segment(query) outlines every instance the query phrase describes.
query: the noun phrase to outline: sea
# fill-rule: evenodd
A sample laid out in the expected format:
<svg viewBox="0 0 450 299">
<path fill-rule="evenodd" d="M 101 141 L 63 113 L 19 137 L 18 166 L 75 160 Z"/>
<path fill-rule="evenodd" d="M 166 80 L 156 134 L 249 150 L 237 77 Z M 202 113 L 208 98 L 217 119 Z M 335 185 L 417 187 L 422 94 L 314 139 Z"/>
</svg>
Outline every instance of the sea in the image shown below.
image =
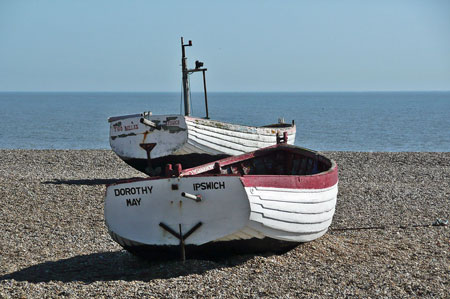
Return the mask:
<svg viewBox="0 0 450 299">
<path fill-rule="evenodd" d="M 440 92 L 208 92 L 209 115 L 211 119 L 246 125 L 261 126 L 278 122 L 280 118 L 287 122 L 295 122 L 297 129 L 295 144 L 307 148 L 322 151 L 405 152 L 450 152 L 450 91 Z M 109 128 L 108 117 L 151 111 L 154 114 L 183 114 L 182 95 L 176 92 L 0 92 L 0 149 L 109 149 Z M 205 117 L 204 94 L 193 92 L 192 97 L 192 111 L 194 116 Z"/>
</svg>

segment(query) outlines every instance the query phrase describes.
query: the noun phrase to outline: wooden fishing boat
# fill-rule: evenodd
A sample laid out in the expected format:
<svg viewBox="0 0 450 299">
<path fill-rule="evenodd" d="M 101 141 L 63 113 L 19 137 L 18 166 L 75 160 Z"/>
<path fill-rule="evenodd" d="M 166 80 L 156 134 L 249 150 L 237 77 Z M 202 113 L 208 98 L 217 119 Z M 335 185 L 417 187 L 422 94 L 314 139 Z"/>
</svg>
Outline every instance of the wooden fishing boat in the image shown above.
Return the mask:
<svg viewBox="0 0 450 299">
<path fill-rule="evenodd" d="M 166 164 L 170 163 L 174 164 L 180 163 L 185 167 L 192 167 L 217 160 L 224 157 L 241 154 L 272 145 L 276 144 L 276 134 L 286 132 L 289 137 L 289 143 L 294 144 L 296 129 L 294 122 L 288 124 L 280 119 L 277 123 L 260 127 L 248 126 L 217 121 L 209 119 L 205 74 L 206 70 L 202 62 L 196 61 L 194 69 L 187 69 L 187 59 L 185 55 L 185 47 L 192 46 L 192 41 L 185 45 L 181 37 L 182 53 L 182 69 L 184 104 L 184 115 L 152 115 L 151 111 L 138 114 L 110 117 L 110 144 L 112 149 L 120 158 L 133 167 L 152 176 L 161 175 Z M 204 118 L 191 116 L 190 104 L 189 75 L 196 72 L 203 72 L 203 78 L 206 114 Z"/>
<path fill-rule="evenodd" d="M 165 177 L 152 177 L 115 183 L 107 187 L 105 203 L 105 221 L 112 238 L 124 248 L 139 255 L 158 256 L 162 254 L 172 254 L 179 251 L 183 258 L 186 250 L 188 256 L 194 256 L 199 253 L 209 255 L 224 251 L 228 252 L 255 252 L 268 250 L 277 251 L 291 248 L 301 242 L 311 241 L 325 234 L 331 223 L 334 214 L 338 189 L 338 170 L 335 162 L 316 152 L 284 143 L 236 156 L 230 157 L 196 167 L 183 170 L 180 164 L 165 166 Z M 282 139 L 286 141 L 287 133 Z"/>
</svg>

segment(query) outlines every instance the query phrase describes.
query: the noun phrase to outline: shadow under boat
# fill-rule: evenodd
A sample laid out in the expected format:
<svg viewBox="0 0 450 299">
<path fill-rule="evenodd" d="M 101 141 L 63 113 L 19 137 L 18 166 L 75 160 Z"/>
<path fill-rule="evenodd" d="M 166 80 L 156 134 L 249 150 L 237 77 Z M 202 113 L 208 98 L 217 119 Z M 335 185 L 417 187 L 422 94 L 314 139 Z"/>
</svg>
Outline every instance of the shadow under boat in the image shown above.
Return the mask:
<svg viewBox="0 0 450 299">
<path fill-rule="evenodd" d="M 124 178 L 118 179 L 103 179 L 96 178 L 92 179 L 80 179 L 70 180 L 56 179 L 42 182 L 42 184 L 66 185 L 86 185 L 90 186 L 99 185 L 107 185 L 116 183 L 125 180 Z M 129 179 L 128 177 L 127 180 Z"/>
<path fill-rule="evenodd" d="M 236 266 L 240 265 L 253 258 L 255 254 L 249 255 L 235 255 L 230 252 L 220 251 L 221 254 L 209 255 L 209 259 L 202 255 L 201 259 L 189 259 L 183 262 L 177 260 L 169 259 L 168 253 L 160 252 L 153 260 L 139 258 L 132 255 L 127 252 L 122 250 L 113 252 L 102 252 L 75 256 L 70 258 L 40 263 L 11 273 L 0 276 L 0 281 L 7 280 L 25 281 L 34 283 L 55 281 L 68 282 L 80 281 L 86 283 L 90 283 L 98 281 L 113 281 L 118 280 L 133 281 L 137 280 L 142 281 L 150 281 L 156 279 L 166 279 L 194 274 L 202 274 L 210 270 Z M 273 252 L 266 252 L 263 256 L 268 257 L 274 254 Z"/>
<path fill-rule="evenodd" d="M 122 247 L 134 255 L 141 258 L 149 260 L 171 260 L 179 258 L 180 260 L 192 259 L 218 261 L 242 255 L 277 254 L 283 254 L 293 249 L 302 243 L 285 241 L 265 237 L 262 239 L 255 238 L 244 240 L 221 241 L 211 242 L 202 245 L 184 244 L 182 252 L 180 246 L 148 245 L 132 246 L 122 245 Z"/>
</svg>

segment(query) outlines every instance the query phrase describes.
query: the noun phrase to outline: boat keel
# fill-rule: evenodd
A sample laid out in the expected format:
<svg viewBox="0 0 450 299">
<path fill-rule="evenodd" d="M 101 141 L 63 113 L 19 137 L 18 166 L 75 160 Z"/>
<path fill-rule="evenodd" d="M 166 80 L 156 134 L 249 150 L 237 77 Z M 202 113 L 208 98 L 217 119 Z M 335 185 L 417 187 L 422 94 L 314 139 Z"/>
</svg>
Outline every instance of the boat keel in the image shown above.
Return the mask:
<svg viewBox="0 0 450 299">
<path fill-rule="evenodd" d="M 183 263 L 186 259 L 185 250 L 185 245 L 184 241 L 194 232 L 202 225 L 202 222 L 199 222 L 193 227 L 185 234 L 183 236 L 182 231 L 181 224 L 179 224 L 179 233 L 176 232 L 171 228 L 167 225 L 160 221 L 159 226 L 160 226 L 165 230 L 174 236 L 180 241 L 180 246 L 179 244 L 180 250 L 180 256 Z"/>
<path fill-rule="evenodd" d="M 267 237 L 262 239 L 255 238 L 242 240 L 222 241 L 210 242 L 202 245 L 184 244 L 185 259 L 216 260 L 227 259 L 233 256 L 237 256 L 257 254 L 281 254 L 285 253 L 301 244 L 300 242 L 283 241 Z M 123 244 L 122 247 L 132 254 L 141 258 L 151 260 L 173 260 L 180 256 L 180 245 L 134 245 L 132 246 Z"/>
</svg>

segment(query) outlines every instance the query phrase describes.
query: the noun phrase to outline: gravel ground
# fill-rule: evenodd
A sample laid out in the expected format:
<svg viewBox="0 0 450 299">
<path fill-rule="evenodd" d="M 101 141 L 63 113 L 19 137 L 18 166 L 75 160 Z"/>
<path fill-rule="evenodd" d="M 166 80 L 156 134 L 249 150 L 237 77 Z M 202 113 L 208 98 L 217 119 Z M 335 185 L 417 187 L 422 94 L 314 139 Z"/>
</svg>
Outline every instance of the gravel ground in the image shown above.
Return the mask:
<svg viewBox="0 0 450 299">
<path fill-rule="evenodd" d="M 378 153 L 332 152 L 325 153 L 338 161 L 340 172 L 338 204 L 331 229 L 326 235 L 315 241 L 303 244 L 284 254 L 242 255 L 219 260 L 160 261 L 143 261 L 122 250 L 108 235 L 103 219 L 103 198 L 106 184 L 124 178 L 144 176 L 119 160 L 111 151 L 103 150 L 58 151 L 52 150 L 0 150 L 0 298 L 55 297 L 301 297 L 415 297 L 419 296 L 450 298 L 450 231 L 449 226 L 431 226 L 437 219 L 450 220 L 450 153 Z"/>
</svg>

